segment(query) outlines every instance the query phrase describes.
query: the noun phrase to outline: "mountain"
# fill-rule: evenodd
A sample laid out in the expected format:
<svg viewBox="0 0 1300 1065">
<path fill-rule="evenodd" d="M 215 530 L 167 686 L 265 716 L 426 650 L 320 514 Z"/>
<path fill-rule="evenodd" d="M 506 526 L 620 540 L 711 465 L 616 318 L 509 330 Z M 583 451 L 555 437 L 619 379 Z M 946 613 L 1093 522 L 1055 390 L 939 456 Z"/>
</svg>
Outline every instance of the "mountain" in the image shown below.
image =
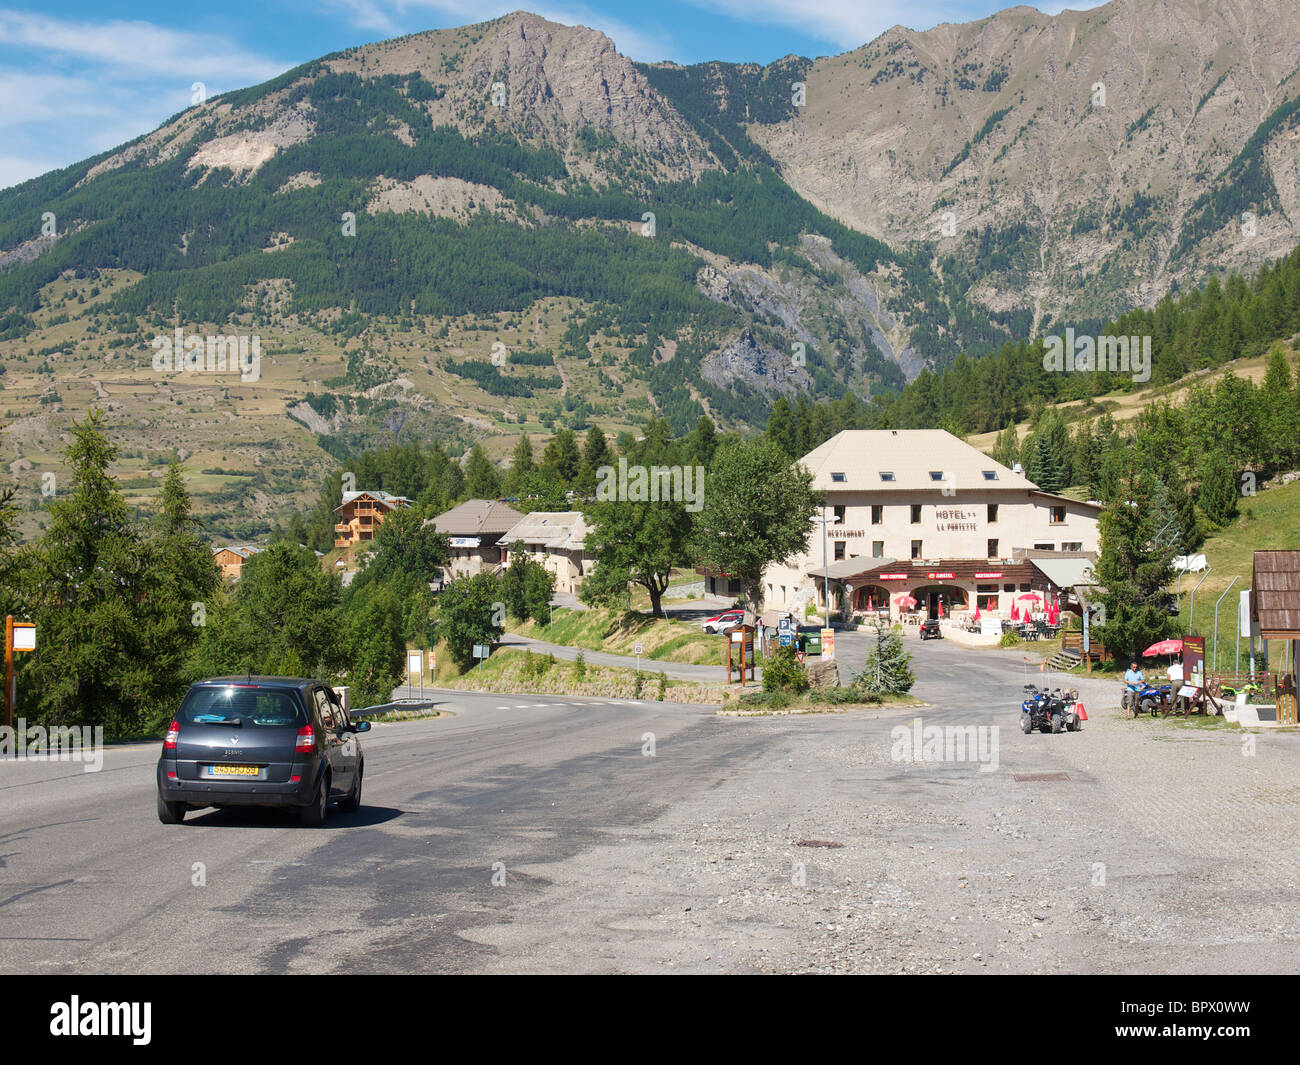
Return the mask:
<svg viewBox="0 0 1300 1065">
<path fill-rule="evenodd" d="M 1250 269 L 1296 244 L 1300 45 L 1288 38 L 1283 0 L 1118 0 L 1098 10 L 1048 17 L 1026 8 L 922 33 L 897 28 L 846 56 L 755 64 L 633 64 L 602 34 L 520 12 L 475 26 L 421 33 L 325 56 L 261 85 L 205 100 L 125 146 L 0 193 L 0 367 L 11 471 L 38 517 L 40 473 L 53 470 L 71 417 L 92 405 L 106 407 L 131 491 L 148 497 L 173 452 L 185 459 L 204 513 L 224 535 L 255 536 L 284 509 L 303 506 L 333 457 L 394 440 L 435 437 L 455 447 L 480 439 L 501 460 L 518 433 L 597 422 L 615 433 L 657 412 L 682 432 L 706 412 L 724 427 L 762 426 L 776 397 L 832 400 L 848 388 L 865 397 L 1061 322 L 1084 327 L 1230 268 Z M 171 372 L 157 357 L 178 339 L 237 336 L 261 352 L 256 374 Z M 1242 212 L 1253 212 L 1253 236 L 1241 234 Z"/>
<path fill-rule="evenodd" d="M 778 162 L 782 174 L 800 194 L 841 221 L 896 246 L 929 245 L 946 274 L 960 275 L 973 301 L 998 310 L 1029 310 L 1031 335 L 1052 321 L 1095 319 L 1154 303 L 1166 292 L 1199 283 L 1212 271 L 1249 269 L 1290 251 L 1300 239 L 1300 53 L 1294 0 L 1117 0 L 1092 10 L 1048 16 L 1023 5 L 965 25 L 945 24 L 923 33 L 896 27 L 858 50 L 813 62 L 803 74 L 807 102 L 791 117 L 750 123 L 747 134 Z"/>
</svg>

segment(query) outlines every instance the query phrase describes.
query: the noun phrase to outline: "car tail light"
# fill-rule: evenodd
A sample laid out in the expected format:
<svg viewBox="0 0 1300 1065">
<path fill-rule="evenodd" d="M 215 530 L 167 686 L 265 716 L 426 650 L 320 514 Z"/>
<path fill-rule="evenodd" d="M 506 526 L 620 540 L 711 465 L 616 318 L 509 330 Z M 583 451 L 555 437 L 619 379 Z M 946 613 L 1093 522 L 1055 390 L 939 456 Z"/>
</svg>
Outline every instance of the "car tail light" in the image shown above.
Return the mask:
<svg viewBox="0 0 1300 1065">
<path fill-rule="evenodd" d="M 295 753 L 308 753 L 316 750 L 316 739 L 313 728 L 310 724 L 304 726 L 298 730 L 295 746 Z"/>
<path fill-rule="evenodd" d="M 173 720 L 170 725 L 164 740 L 164 749 L 171 750 L 177 749 L 179 734 L 179 726 L 177 721 Z"/>
</svg>

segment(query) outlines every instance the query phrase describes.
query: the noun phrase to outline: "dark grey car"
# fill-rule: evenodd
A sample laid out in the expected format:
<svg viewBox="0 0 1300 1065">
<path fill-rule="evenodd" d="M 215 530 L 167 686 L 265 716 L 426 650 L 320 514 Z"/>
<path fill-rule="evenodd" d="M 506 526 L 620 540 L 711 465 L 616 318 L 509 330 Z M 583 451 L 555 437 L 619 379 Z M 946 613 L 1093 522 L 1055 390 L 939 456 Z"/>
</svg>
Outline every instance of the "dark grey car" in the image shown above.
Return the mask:
<svg viewBox="0 0 1300 1065">
<path fill-rule="evenodd" d="M 370 722 L 351 723 L 331 687 L 318 681 L 294 678 L 250 676 L 213 678 L 191 686 L 166 736 L 157 770 L 158 818 L 165 824 L 179 824 L 189 809 L 213 806 L 295 806 L 302 824 L 315 827 L 324 823 L 329 803 L 336 802 L 341 810 L 352 811 L 360 806 L 364 760 L 357 734 L 370 730 Z"/>
</svg>

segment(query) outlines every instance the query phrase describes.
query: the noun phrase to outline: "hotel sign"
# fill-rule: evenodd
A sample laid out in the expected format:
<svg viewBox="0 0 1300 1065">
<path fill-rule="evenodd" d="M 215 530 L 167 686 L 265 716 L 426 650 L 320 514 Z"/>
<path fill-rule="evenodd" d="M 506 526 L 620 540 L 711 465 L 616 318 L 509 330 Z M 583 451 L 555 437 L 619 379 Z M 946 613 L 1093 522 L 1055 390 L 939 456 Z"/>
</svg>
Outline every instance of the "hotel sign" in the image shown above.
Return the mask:
<svg viewBox="0 0 1300 1065">
<path fill-rule="evenodd" d="M 926 578 L 932 580 L 936 580 L 955 579 L 953 572 L 931 572 L 926 574 Z"/>
<path fill-rule="evenodd" d="M 991 572 L 974 572 L 974 579 L 998 579 L 1003 577 L 1003 571 L 993 571 Z"/>
<path fill-rule="evenodd" d="M 874 579 L 883 581 L 902 580 L 906 580 L 910 578 L 910 574 L 906 573 L 884 573 L 876 575 Z"/>
<path fill-rule="evenodd" d="M 977 527 L 976 521 L 978 516 L 977 511 L 960 508 L 945 507 L 936 509 L 935 514 L 937 521 L 936 527 L 939 532 L 952 531 L 975 531 Z"/>
</svg>

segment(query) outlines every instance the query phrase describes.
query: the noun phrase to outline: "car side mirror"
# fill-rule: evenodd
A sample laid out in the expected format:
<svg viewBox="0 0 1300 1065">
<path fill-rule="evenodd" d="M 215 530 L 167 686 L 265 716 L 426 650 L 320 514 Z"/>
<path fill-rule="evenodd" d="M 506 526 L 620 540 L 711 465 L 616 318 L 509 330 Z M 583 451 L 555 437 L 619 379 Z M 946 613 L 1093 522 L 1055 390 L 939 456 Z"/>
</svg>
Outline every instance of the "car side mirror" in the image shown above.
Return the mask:
<svg viewBox="0 0 1300 1065">
<path fill-rule="evenodd" d="M 356 733 L 365 733 L 371 731 L 371 722 L 364 720 L 350 724 L 349 728 Z"/>
</svg>

